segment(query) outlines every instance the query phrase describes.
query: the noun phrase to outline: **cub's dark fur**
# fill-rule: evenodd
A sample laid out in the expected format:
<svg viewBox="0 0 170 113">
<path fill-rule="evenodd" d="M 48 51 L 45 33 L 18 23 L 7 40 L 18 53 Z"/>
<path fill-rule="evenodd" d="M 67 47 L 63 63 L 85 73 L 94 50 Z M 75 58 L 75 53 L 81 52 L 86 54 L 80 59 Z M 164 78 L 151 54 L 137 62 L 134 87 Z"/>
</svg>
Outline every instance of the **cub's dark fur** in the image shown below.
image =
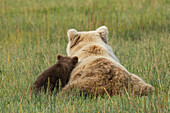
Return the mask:
<svg viewBox="0 0 170 113">
<path fill-rule="evenodd" d="M 53 91 L 56 86 L 56 89 L 58 89 L 59 85 L 59 79 L 61 82 L 61 88 L 65 86 L 67 83 L 70 77 L 70 74 L 74 67 L 78 61 L 78 57 L 72 57 L 74 58 L 69 57 L 65 57 L 60 55 L 58 55 L 58 62 L 54 65 L 51 67 L 47 69 L 41 74 L 38 77 L 34 83 L 31 89 L 35 91 L 36 92 L 40 91 L 43 86 L 44 88 L 45 93 L 49 82 L 49 87 L 51 92 Z"/>
</svg>

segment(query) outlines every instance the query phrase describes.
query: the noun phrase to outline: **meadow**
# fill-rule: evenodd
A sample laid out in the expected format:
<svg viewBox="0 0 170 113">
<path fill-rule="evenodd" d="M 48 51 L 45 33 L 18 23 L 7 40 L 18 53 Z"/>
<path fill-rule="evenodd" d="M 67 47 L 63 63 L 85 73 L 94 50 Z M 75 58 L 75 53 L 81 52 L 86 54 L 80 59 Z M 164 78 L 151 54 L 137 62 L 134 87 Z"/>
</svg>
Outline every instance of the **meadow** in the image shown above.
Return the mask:
<svg viewBox="0 0 170 113">
<path fill-rule="evenodd" d="M 169 55 L 170 51 L 170 1 L 166 0 L 60 0 L 0 0 L 0 81 L 0 112 L 5 113 L 16 113 L 20 112 L 25 113 L 49 112 L 64 113 L 114 113 L 166 113 L 170 112 L 170 93 L 169 89 L 170 83 L 170 61 Z M 120 95 L 110 97 L 106 94 L 104 98 L 98 97 L 90 98 L 77 95 L 70 95 L 59 99 L 56 95 L 45 95 L 42 93 L 37 96 L 31 95 L 30 88 L 37 76 L 47 68 L 55 63 L 56 63 L 58 54 L 66 55 L 66 47 L 68 42 L 67 35 L 67 29 L 74 28 L 80 31 L 87 31 L 96 29 L 103 25 L 107 26 L 109 31 L 109 43 L 120 62 L 129 72 L 137 74 L 140 77 L 145 81 L 155 87 L 155 92 L 153 95 L 140 97 L 135 97 L 130 94 Z"/>
</svg>

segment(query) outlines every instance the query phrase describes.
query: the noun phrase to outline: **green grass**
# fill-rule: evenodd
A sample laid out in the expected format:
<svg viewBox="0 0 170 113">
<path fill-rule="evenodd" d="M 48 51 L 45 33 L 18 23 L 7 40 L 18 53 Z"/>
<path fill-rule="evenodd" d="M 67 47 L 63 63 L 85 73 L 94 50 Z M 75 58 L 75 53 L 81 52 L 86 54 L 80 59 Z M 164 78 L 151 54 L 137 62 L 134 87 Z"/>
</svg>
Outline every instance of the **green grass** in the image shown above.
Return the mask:
<svg viewBox="0 0 170 113">
<path fill-rule="evenodd" d="M 0 0 L 0 83 L 0 112 L 10 112 L 8 113 L 27 112 L 59 112 L 70 112 L 74 113 L 79 112 L 89 113 L 106 112 L 134 113 L 137 112 L 141 113 L 143 112 L 160 113 L 169 111 L 170 99 L 169 97 L 170 93 L 169 89 L 170 83 L 170 62 L 169 64 L 170 59 L 169 55 L 170 51 L 170 2 L 167 0 L 85 0 L 87 1 L 79 0 L 15 0 Z M 84 30 L 94 30 L 103 25 L 107 26 L 109 30 L 109 42 L 120 62 L 131 72 L 136 74 L 155 87 L 155 94 L 151 96 L 139 98 L 126 94 L 122 96 L 114 96 L 110 98 L 106 95 L 104 99 L 100 97 L 91 99 L 73 95 L 63 98 L 59 98 L 55 95 L 52 96 L 41 94 L 36 97 L 30 95 L 30 87 L 41 72 L 53 64 L 57 61 L 57 54 L 61 54 L 66 55 L 66 46 L 68 42 L 67 37 L 67 29 L 74 28 L 81 31 Z"/>
</svg>

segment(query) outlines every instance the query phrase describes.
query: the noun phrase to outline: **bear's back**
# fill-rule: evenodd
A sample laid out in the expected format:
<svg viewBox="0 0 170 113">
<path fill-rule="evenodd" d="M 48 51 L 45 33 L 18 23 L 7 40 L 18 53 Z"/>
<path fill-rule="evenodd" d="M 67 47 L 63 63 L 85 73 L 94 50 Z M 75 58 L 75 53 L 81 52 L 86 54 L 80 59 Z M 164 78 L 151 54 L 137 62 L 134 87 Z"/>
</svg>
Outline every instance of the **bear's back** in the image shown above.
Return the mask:
<svg viewBox="0 0 170 113">
<path fill-rule="evenodd" d="M 87 72 L 85 71 L 89 72 L 86 70 L 96 71 L 96 69 L 101 69 L 99 70 L 103 71 L 106 70 L 108 65 L 108 67 L 111 65 L 115 67 L 117 67 L 127 72 L 128 73 L 129 73 L 125 68 L 116 61 L 113 59 L 109 57 L 99 56 L 89 56 L 78 63 L 71 73 L 71 76 L 69 82 L 71 82 L 78 79 L 81 76 L 85 73 Z M 104 70 L 102 70 L 102 66 L 106 67 L 104 68 L 103 68 Z"/>
</svg>

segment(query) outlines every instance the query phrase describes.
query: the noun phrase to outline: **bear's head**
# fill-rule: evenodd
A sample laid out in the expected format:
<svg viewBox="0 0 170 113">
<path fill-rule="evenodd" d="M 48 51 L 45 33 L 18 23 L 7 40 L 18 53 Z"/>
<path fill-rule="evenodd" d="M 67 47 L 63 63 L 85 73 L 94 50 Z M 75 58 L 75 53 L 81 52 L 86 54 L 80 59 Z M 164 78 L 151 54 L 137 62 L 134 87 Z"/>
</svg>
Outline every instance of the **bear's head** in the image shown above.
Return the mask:
<svg viewBox="0 0 170 113">
<path fill-rule="evenodd" d="M 71 58 L 72 57 L 67 57 L 60 55 L 57 56 L 58 59 L 58 63 L 63 66 L 68 67 L 72 70 L 74 68 L 78 61 L 78 57 L 76 56 L 75 56 Z"/>
<path fill-rule="evenodd" d="M 95 43 L 103 45 L 103 44 L 107 44 L 108 42 L 108 30 L 106 26 L 102 26 L 97 29 L 98 30 L 92 31 L 86 31 L 78 32 L 77 30 L 73 29 L 68 30 L 67 34 L 68 36 L 69 42 L 67 46 L 67 52 L 68 56 L 73 56 L 71 55 L 74 50 L 77 49 L 77 50 L 80 49 L 88 44 L 93 44 Z"/>
</svg>

